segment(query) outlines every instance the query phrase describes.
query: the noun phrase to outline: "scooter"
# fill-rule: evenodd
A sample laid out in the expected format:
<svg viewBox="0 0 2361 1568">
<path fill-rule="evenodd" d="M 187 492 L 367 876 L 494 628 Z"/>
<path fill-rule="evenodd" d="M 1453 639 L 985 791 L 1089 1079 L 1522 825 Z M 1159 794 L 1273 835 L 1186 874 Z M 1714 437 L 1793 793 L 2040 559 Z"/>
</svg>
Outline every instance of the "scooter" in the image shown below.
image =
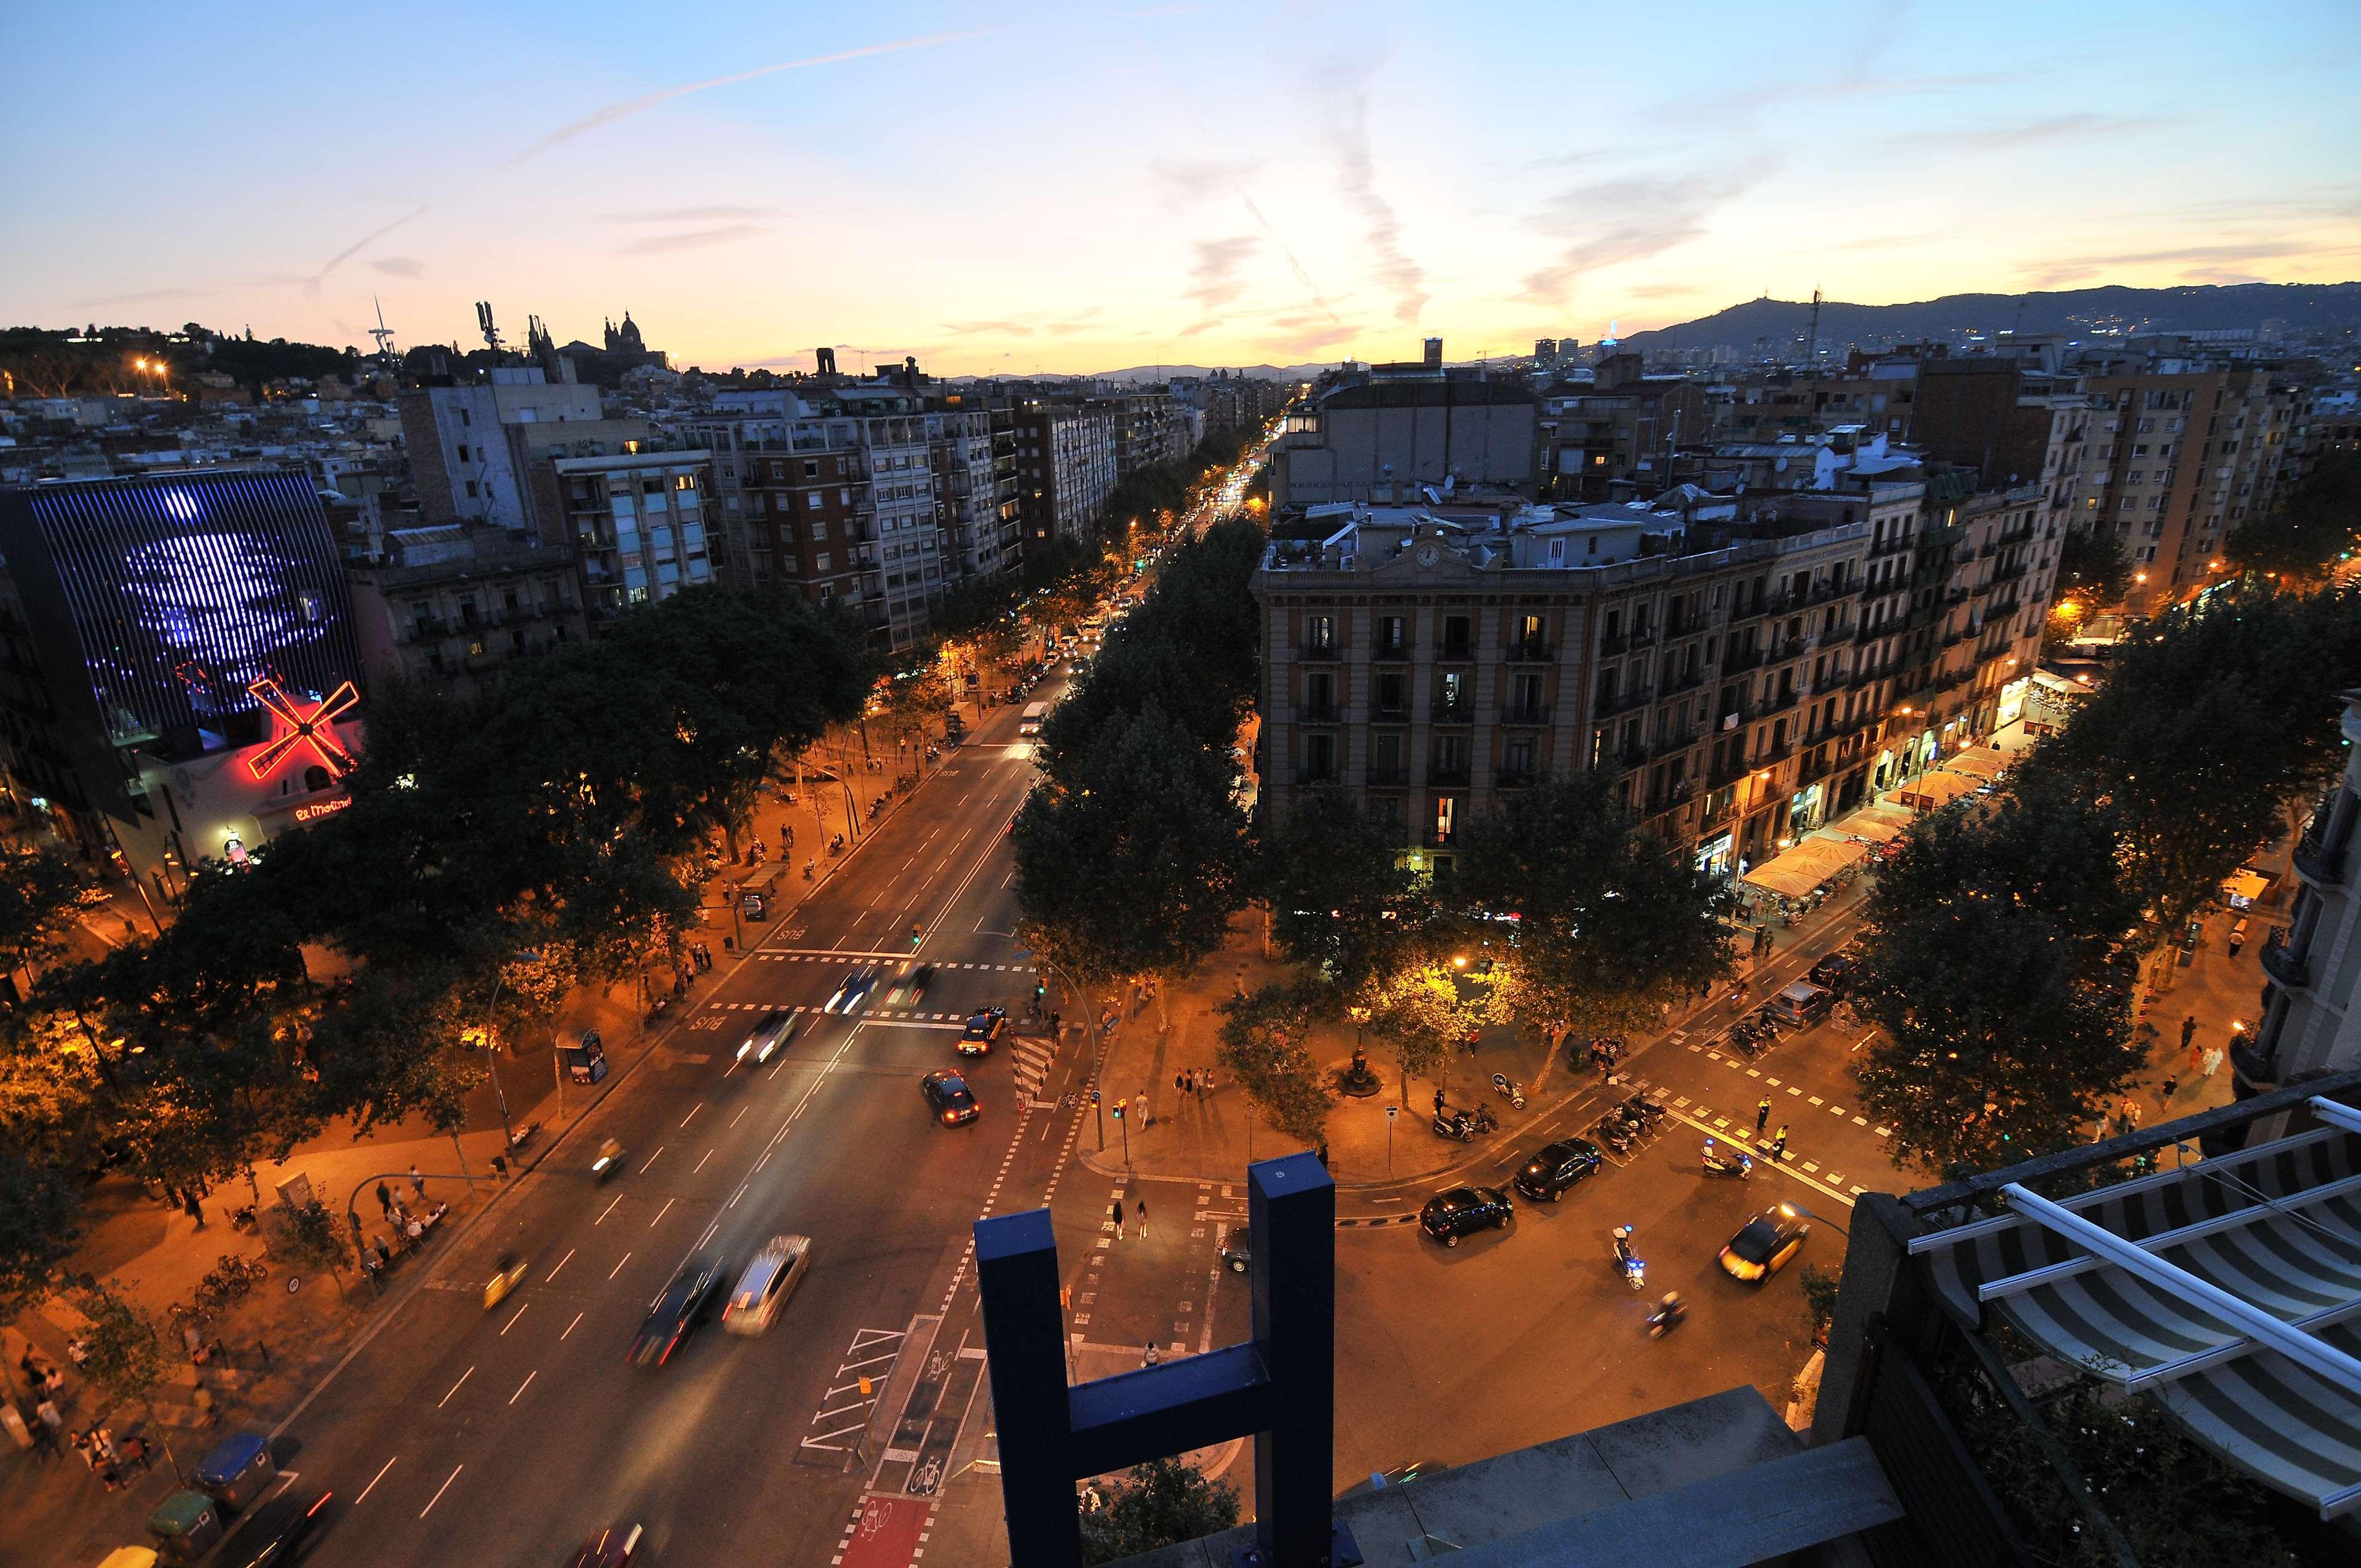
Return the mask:
<svg viewBox="0 0 2361 1568">
<path fill-rule="evenodd" d="M 602 1140 L 591 1168 L 595 1177 L 601 1182 L 620 1167 L 627 1153 L 616 1139 L 609 1137 Z"/>
<path fill-rule="evenodd" d="M 252 1232 L 259 1227 L 255 1205 L 249 1204 L 232 1211 L 229 1217 L 234 1229 L 242 1232 Z"/>
<path fill-rule="evenodd" d="M 1653 1131 L 1669 1113 L 1665 1107 L 1645 1098 L 1644 1094 L 1635 1093 L 1623 1102 L 1624 1109 L 1638 1117 L 1646 1129 Z"/>
<path fill-rule="evenodd" d="M 1615 1239 L 1613 1266 L 1624 1277 L 1632 1289 L 1636 1291 L 1643 1288 L 1645 1265 L 1643 1260 L 1633 1252 L 1625 1237 L 1619 1234 Z"/>
<path fill-rule="evenodd" d="M 1685 1319 L 1686 1310 L 1686 1304 L 1680 1301 L 1676 1293 L 1667 1293 L 1656 1310 L 1645 1319 L 1650 1338 L 1662 1338 Z"/>
<path fill-rule="evenodd" d="M 1526 1101 L 1521 1084 L 1507 1080 L 1505 1075 L 1496 1072 L 1492 1077 L 1493 1087 L 1517 1110 L 1525 1109 Z"/>
<path fill-rule="evenodd" d="M 1702 1172 L 1705 1177 L 1730 1176 L 1741 1180 L 1750 1179 L 1753 1164 L 1751 1157 L 1741 1152 L 1733 1162 L 1711 1156 L 1704 1157 L 1701 1161 Z"/>
<path fill-rule="evenodd" d="M 1466 1143 L 1473 1142 L 1477 1130 L 1476 1124 L 1465 1111 L 1452 1113 L 1447 1116 L 1438 1113 L 1432 1120 L 1433 1130 L 1439 1135 Z"/>
</svg>

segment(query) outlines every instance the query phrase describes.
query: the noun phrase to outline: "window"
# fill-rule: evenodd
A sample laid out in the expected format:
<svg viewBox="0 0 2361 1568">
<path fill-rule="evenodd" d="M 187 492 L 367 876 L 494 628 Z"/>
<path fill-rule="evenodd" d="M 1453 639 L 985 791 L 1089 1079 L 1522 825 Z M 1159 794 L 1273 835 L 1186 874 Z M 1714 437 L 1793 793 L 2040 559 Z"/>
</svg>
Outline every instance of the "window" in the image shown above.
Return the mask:
<svg viewBox="0 0 2361 1568">
<path fill-rule="evenodd" d="M 462 426 L 470 426 L 472 422 L 470 410 L 462 406 L 458 411 L 460 421 Z"/>
<path fill-rule="evenodd" d="M 469 448 L 467 444 L 462 443 L 457 444 L 456 451 L 458 459 L 462 464 L 470 461 Z"/>
<path fill-rule="evenodd" d="M 819 474 L 819 466 L 818 461 L 807 459 L 804 464 L 804 476 L 807 478 L 817 478 Z"/>
<path fill-rule="evenodd" d="M 1335 648 L 1334 621 L 1332 616 L 1322 614 L 1306 617 L 1305 647 L 1310 651 L 1332 652 Z"/>
<path fill-rule="evenodd" d="M 1379 672 L 1376 676 L 1376 708 L 1379 715 L 1401 715 L 1407 710 L 1407 674 L 1399 670 Z"/>
<path fill-rule="evenodd" d="M 465 488 L 467 496 L 471 499 L 478 497 L 479 491 L 478 482 L 473 479 L 466 480 Z"/>
<path fill-rule="evenodd" d="M 831 570 L 831 557 L 829 552 L 820 552 L 815 557 L 815 571 L 821 573 L 826 573 Z"/>
<path fill-rule="evenodd" d="M 1378 622 L 1378 648 L 1379 652 L 1387 654 L 1401 654 L 1407 648 L 1406 617 L 1398 615 L 1379 616 Z"/>
</svg>

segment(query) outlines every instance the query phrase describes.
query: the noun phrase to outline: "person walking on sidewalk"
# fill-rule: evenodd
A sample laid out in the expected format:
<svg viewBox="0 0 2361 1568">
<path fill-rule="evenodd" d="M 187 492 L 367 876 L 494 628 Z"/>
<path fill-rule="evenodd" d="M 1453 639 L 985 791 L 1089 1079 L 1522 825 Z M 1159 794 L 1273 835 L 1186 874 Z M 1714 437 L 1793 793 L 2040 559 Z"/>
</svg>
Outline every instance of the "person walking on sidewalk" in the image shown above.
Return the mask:
<svg viewBox="0 0 2361 1568">
<path fill-rule="evenodd" d="M 1438 1087 L 1433 1097 L 1434 1115 L 1439 1118 L 1445 1113 L 1445 1097 L 1443 1090 Z"/>
<path fill-rule="evenodd" d="M 381 1211 L 386 1222 L 390 1223 L 393 1208 L 393 1199 L 390 1190 L 385 1182 L 381 1180 L 377 1184 L 375 1194 L 381 1206 Z"/>
<path fill-rule="evenodd" d="M 425 1181 L 414 1160 L 409 1168 L 409 1179 L 417 1197 L 423 1202 L 427 1195 Z"/>
<path fill-rule="evenodd" d="M 2193 1014 L 2186 1016 L 2181 1026 L 2181 1039 L 2184 1049 L 2191 1047 L 2197 1030 L 2197 1022 Z"/>
<path fill-rule="evenodd" d="M 1111 1203 L 1110 1216 L 1114 1225 L 1117 1241 L 1124 1239 L 1124 1231 L 1126 1213 L 1124 1203 L 1119 1196 Z"/>
<path fill-rule="evenodd" d="M 1774 1163 L 1783 1162 L 1788 1137 L 1788 1126 L 1783 1124 L 1773 1139 L 1770 1147 L 1771 1157 Z"/>
<path fill-rule="evenodd" d="M 1759 1140 L 1764 1132 L 1772 1108 L 1772 1103 L 1766 1095 L 1758 1101 L 1756 1136 Z"/>
<path fill-rule="evenodd" d="M 182 1202 L 184 1211 L 195 1223 L 195 1229 L 202 1230 L 205 1228 L 205 1221 L 197 1195 L 193 1189 L 185 1189 L 182 1192 Z"/>
<path fill-rule="evenodd" d="M 1155 1343 L 1151 1342 L 1145 1344 L 1143 1362 L 1145 1367 L 1154 1367 L 1159 1364 L 1159 1353 Z"/>
<path fill-rule="evenodd" d="M 1137 1228 L 1141 1238 L 1145 1240 L 1148 1219 L 1148 1211 L 1143 1198 L 1137 1202 L 1136 1214 Z"/>
<path fill-rule="evenodd" d="M 2168 1108 L 2178 1086 L 2178 1075 L 2168 1076 L 2160 1087 L 2159 1093 L 2160 1102 Z"/>
</svg>

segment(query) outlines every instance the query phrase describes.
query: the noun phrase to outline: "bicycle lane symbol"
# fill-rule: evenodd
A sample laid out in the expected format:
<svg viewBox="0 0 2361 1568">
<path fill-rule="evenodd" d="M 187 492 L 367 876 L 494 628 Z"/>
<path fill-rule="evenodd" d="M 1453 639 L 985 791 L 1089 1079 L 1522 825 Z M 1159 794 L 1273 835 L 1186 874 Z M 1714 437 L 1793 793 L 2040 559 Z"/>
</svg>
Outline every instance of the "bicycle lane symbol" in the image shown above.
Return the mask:
<svg viewBox="0 0 2361 1568">
<path fill-rule="evenodd" d="M 917 1497 L 870 1497 L 863 1499 L 862 1511 L 849 1538 L 839 1568 L 908 1568 L 931 1510 L 931 1503 Z"/>
</svg>

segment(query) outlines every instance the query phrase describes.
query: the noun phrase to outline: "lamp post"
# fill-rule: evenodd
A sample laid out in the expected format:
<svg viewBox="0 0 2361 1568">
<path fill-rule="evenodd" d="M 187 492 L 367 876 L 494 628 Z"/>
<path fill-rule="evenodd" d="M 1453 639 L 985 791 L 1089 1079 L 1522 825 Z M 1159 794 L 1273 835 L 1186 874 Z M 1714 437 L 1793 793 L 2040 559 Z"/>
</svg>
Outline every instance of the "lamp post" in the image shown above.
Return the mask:
<svg viewBox="0 0 2361 1568">
<path fill-rule="evenodd" d="M 497 1027 L 497 1003 L 507 976 L 503 966 L 488 1007 L 488 1024 L 485 1035 L 485 1048 L 491 1079 L 502 1122 L 505 1140 L 501 1168 L 505 1170 L 507 1163 L 506 1156 L 514 1150 L 516 1143 L 509 1111 L 498 1074 L 496 1051 L 493 1047 L 493 1032 Z M 542 956 L 537 950 L 524 949 L 514 955 L 517 960 L 540 962 Z"/>
</svg>

